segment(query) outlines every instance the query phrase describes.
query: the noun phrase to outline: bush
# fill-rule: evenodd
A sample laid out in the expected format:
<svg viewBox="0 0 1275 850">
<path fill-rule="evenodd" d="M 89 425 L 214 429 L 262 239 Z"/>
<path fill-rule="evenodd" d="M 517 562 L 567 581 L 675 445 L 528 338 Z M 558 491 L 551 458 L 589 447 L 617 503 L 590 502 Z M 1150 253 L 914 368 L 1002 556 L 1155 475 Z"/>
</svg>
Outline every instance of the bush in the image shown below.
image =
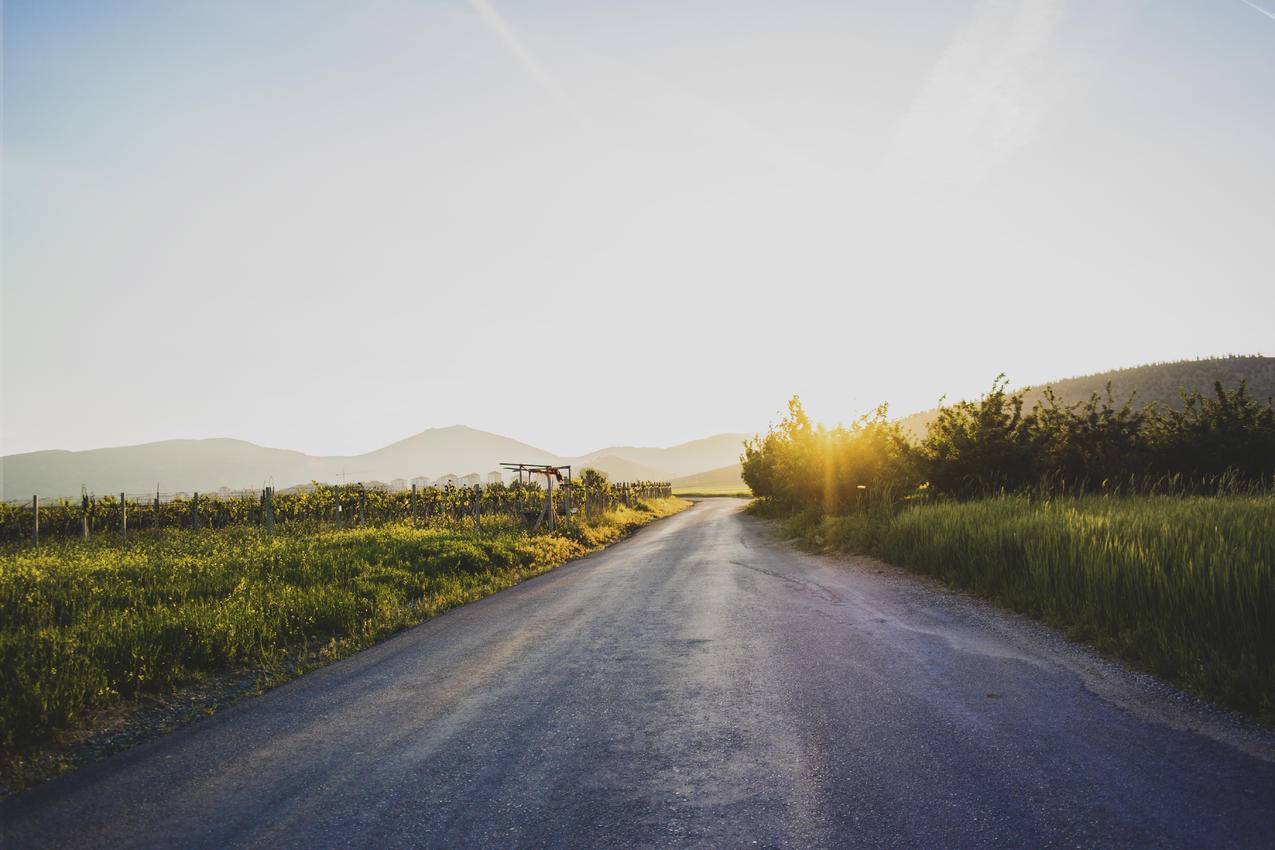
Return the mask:
<svg viewBox="0 0 1275 850">
<path fill-rule="evenodd" d="M 1275 405 L 1252 398 L 1243 382 L 1231 391 L 1216 383 L 1213 395 L 1183 394 L 1183 409 L 1135 408 L 1133 397 L 1119 401 L 1110 393 L 1066 406 L 1049 390 L 1028 410 L 1021 393 L 1008 393 L 1003 375 L 980 400 L 942 407 L 918 445 L 911 445 L 897 424 L 888 422 L 885 405 L 848 427 L 825 428 L 810 421 L 797 397 L 790 399 L 786 416 L 765 434 L 746 442 L 742 458 L 744 478 L 755 494 L 789 513 L 813 507 L 829 515 L 855 514 L 920 498 L 972 498 L 1005 492 L 1068 493 L 1156 492 L 1203 493 L 1267 490 L 1275 477 Z"/>
</svg>

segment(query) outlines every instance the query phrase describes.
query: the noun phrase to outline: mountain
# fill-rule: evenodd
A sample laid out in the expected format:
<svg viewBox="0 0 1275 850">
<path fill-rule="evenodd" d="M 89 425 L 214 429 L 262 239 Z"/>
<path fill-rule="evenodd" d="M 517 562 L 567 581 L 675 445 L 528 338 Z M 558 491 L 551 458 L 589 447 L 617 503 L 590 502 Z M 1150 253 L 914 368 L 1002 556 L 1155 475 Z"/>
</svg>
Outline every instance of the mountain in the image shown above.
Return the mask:
<svg viewBox="0 0 1275 850">
<path fill-rule="evenodd" d="M 1107 382 L 1111 383 L 1113 396 L 1120 402 L 1135 392 L 1135 404 L 1140 407 L 1152 403 L 1173 407 L 1181 407 L 1180 391 L 1211 393 L 1214 382 L 1219 381 L 1228 389 L 1234 389 L 1242 380 L 1247 382 L 1248 393 L 1259 399 L 1275 398 L 1275 357 L 1249 356 L 1222 357 L 1149 364 L 1059 380 L 1035 386 L 1024 392 L 1027 408 L 1043 397 L 1044 386 L 1052 387 L 1058 398 L 1068 404 L 1087 400 L 1095 393 L 1105 397 Z M 937 417 L 937 408 L 913 414 L 900 420 L 904 430 L 914 437 L 923 436 L 929 423 Z"/>
<path fill-rule="evenodd" d="M 212 492 L 223 486 L 233 489 L 258 489 L 270 481 L 279 489 L 310 482 L 366 481 L 475 472 L 486 475 L 504 461 L 572 465 L 575 473 L 587 465 L 605 471 L 612 480 L 664 480 L 713 468 L 737 459 L 743 435 L 724 434 L 667 448 L 621 447 L 600 450 L 577 458 L 563 457 L 516 440 L 464 426 L 433 428 L 371 452 L 349 456 L 315 456 L 289 450 L 269 448 L 234 439 L 177 440 L 84 451 L 42 451 L 0 457 L 0 480 L 4 499 L 27 499 L 35 492 L 46 498 L 77 497 L 82 485 L 99 494 L 126 492 L 132 496 L 152 492 Z"/>
<path fill-rule="evenodd" d="M 434 477 L 447 473 L 465 474 L 471 472 L 485 473 L 498 469 L 501 462 L 516 462 L 558 464 L 563 462 L 558 456 L 513 439 L 463 426 L 453 426 L 442 428 L 433 428 L 369 453 L 340 459 L 349 467 L 351 480 L 373 477 L 388 481 L 397 478 L 410 478 L 419 475 Z"/>
<path fill-rule="evenodd" d="M 644 466 L 614 455 L 609 454 L 600 457 L 592 456 L 587 462 L 581 461 L 572 464 L 574 474 L 587 467 L 596 469 L 606 474 L 611 481 L 668 481 L 671 477 L 667 471 Z"/>
<path fill-rule="evenodd" d="M 739 462 L 743 441 L 753 435 L 740 433 L 725 433 L 666 448 L 616 447 L 606 448 L 580 458 L 579 462 L 589 464 L 599 457 L 610 456 L 649 468 L 663 470 L 664 474 L 656 480 L 677 478 Z"/>
<path fill-rule="evenodd" d="M 727 466 L 675 479 L 671 482 L 676 492 L 710 492 L 717 491 L 748 492 L 748 488 L 742 478 L 742 464 L 738 462 Z"/>
<path fill-rule="evenodd" d="M 154 492 L 157 486 L 164 491 L 211 491 L 220 486 L 260 488 L 270 476 L 281 486 L 302 482 L 324 473 L 323 460 L 294 451 L 268 448 L 235 439 L 207 439 L 199 440 L 172 440 L 133 446 L 80 451 L 43 451 L 7 456 L 0 459 L 3 499 L 28 498 L 34 493 L 50 497 L 78 497 L 82 484 L 100 494 L 125 492 L 131 494 Z"/>
</svg>

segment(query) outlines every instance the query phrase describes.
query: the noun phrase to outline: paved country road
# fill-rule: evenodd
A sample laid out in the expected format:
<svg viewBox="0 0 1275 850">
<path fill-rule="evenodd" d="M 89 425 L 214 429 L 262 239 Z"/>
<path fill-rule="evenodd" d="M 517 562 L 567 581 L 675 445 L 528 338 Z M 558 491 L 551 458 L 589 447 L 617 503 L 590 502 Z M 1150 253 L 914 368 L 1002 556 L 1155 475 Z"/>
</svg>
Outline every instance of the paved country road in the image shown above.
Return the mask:
<svg viewBox="0 0 1275 850">
<path fill-rule="evenodd" d="M 610 549 L 408 630 L 378 646 L 185 728 L 12 799 L 2 805 L 4 848 L 55 846 L 155 847 L 758 846 L 1275 847 L 1275 738 L 1077 649 L 1043 628 L 872 561 L 808 556 L 775 541 L 763 522 L 740 515 L 741 500 L 714 499 L 653 526 Z"/>
</svg>

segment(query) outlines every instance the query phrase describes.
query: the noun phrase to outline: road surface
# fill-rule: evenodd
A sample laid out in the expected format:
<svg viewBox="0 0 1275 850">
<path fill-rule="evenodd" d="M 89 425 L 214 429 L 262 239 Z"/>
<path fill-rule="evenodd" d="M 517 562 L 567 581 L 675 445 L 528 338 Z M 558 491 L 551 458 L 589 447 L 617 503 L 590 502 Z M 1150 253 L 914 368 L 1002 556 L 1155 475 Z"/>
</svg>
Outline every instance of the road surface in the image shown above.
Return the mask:
<svg viewBox="0 0 1275 850">
<path fill-rule="evenodd" d="M 715 498 L 607 550 L 409 630 L 376 647 L 170 734 L 11 799 L 2 808 L 4 848 L 55 846 L 150 847 L 762 846 L 1275 847 L 1275 747 L 1271 736 L 1077 649 L 1043 628 L 869 560 L 805 556 L 774 540 L 763 522 L 739 514 L 742 501 Z"/>
</svg>

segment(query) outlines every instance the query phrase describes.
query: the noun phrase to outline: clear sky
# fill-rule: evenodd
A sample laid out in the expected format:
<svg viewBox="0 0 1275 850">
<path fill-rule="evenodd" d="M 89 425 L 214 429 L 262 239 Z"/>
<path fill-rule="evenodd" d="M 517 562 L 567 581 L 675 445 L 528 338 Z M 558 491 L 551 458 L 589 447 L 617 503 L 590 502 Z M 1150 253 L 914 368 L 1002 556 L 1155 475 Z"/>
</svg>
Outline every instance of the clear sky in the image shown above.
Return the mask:
<svg viewBox="0 0 1275 850">
<path fill-rule="evenodd" d="M 127 444 L 174 437 L 228 436 L 318 453 L 364 452 L 427 427 L 463 423 L 573 454 L 616 443 L 663 445 L 727 430 L 761 430 L 794 391 L 819 419 L 847 420 L 882 400 L 900 414 L 982 391 L 1003 370 L 1016 385 L 1149 361 L 1223 353 L 1275 353 L 1275 18 L 1275 0 L 867 0 L 831 3 L 663 0 L 622 3 L 486 0 L 468 2 L 130 2 L 8 1 L 4 7 L 3 452 Z"/>
</svg>

